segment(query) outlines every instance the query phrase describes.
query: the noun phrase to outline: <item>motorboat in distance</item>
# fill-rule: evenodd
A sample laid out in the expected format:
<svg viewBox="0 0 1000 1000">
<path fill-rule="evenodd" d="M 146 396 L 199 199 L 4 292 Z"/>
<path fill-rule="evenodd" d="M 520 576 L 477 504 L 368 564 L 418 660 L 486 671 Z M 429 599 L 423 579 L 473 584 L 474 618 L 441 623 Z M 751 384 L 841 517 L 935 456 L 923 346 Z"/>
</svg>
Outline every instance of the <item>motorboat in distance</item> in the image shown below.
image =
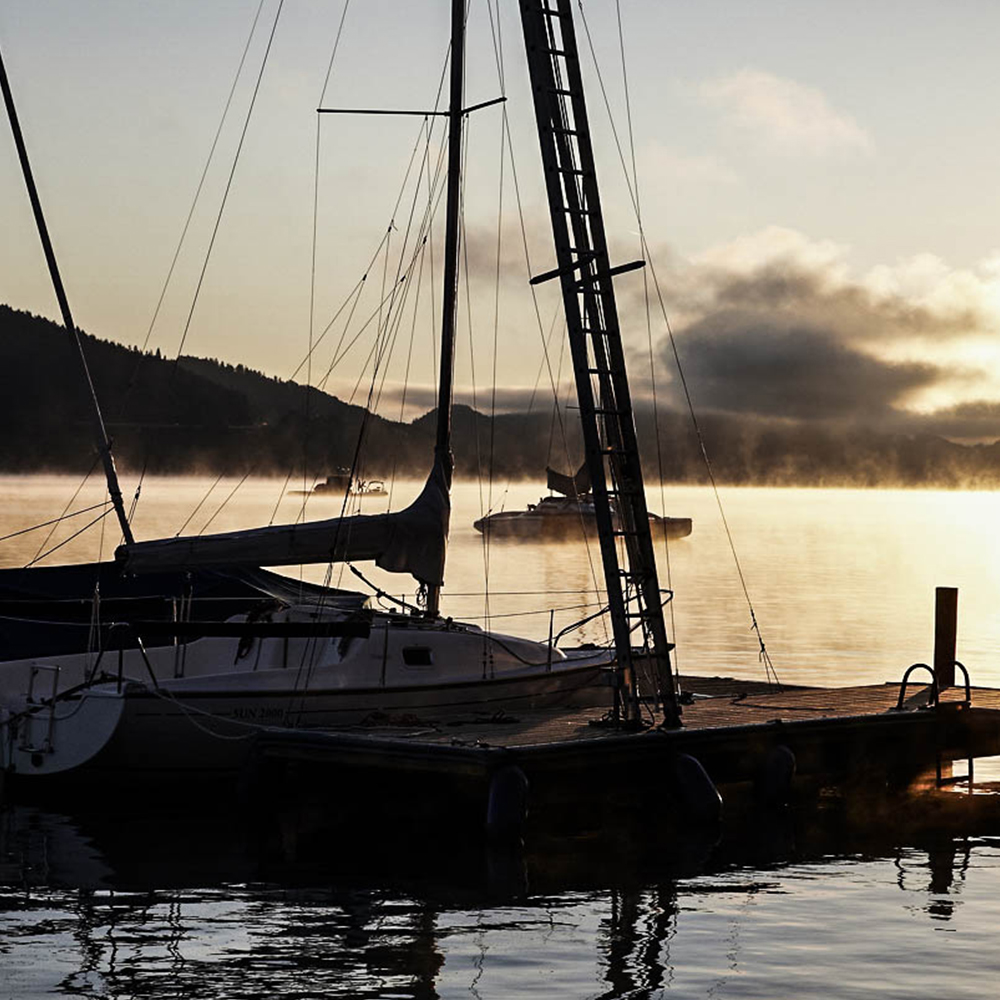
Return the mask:
<svg viewBox="0 0 1000 1000">
<path fill-rule="evenodd" d="M 550 468 L 546 468 L 548 488 L 558 495 L 543 497 L 523 510 L 501 511 L 487 515 L 475 521 L 473 526 L 478 531 L 489 534 L 491 538 L 506 538 L 526 540 L 571 540 L 585 534 L 597 534 L 597 524 L 593 497 L 590 491 L 585 464 L 574 476 L 566 476 Z M 654 538 L 680 539 L 692 533 L 692 518 L 661 516 L 649 511 L 648 516 Z"/>
<path fill-rule="evenodd" d="M 388 493 L 383 480 L 353 480 L 350 472 L 346 470 L 341 470 L 326 477 L 325 481 L 316 483 L 311 490 L 289 490 L 289 494 L 315 496 L 337 496 L 342 497 L 346 494 L 352 496 L 362 496 L 385 497 Z"/>
</svg>

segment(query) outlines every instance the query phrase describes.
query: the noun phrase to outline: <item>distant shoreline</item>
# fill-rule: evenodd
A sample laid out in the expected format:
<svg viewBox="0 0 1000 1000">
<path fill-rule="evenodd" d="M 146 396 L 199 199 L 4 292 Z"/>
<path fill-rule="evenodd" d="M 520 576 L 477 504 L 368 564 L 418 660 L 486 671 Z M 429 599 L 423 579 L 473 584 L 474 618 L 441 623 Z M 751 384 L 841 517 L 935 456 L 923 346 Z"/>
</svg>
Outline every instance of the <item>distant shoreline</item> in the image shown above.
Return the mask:
<svg viewBox="0 0 1000 1000">
<path fill-rule="evenodd" d="M 363 479 L 424 478 L 430 468 L 437 419 L 433 411 L 407 423 L 389 419 L 315 389 L 214 360 L 183 356 L 176 362 L 84 334 L 87 356 L 122 475 L 252 475 L 301 481 L 301 468 L 309 468 L 318 480 L 338 468 L 351 468 L 362 426 L 365 433 Z M 687 414 L 660 408 L 656 424 L 651 406 L 638 402 L 634 419 L 647 482 L 669 485 L 696 485 L 708 482 L 701 446 L 703 439 L 717 484 L 725 487 L 1000 489 L 1000 442 L 964 444 L 931 434 L 879 430 L 858 425 L 741 417 L 720 413 L 699 414 L 700 441 Z M 0 366 L 16 375 L 0 397 L 0 475 L 85 473 L 95 458 L 78 372 L 65 345 L 65 330 L 48 320 L 0 304 Z M 544 412 L 498 414 L 495 419 L 458 403 L 453 408 L 453 446 L 456 477 L 468 480 L 492 470 L 493 481 L 544 482 L 547 464 L 571 473 L 584 453 L 577 422 L 565 421 L 566 441 L 555 434 L 549 405 Z"/>
</svg>

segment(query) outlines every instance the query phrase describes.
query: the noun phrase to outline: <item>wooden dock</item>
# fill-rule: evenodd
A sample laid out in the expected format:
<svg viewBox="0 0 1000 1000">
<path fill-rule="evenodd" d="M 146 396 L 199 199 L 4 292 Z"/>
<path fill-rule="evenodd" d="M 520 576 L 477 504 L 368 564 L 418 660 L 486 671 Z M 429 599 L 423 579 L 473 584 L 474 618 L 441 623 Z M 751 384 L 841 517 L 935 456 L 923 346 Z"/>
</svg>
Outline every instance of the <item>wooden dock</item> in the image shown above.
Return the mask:
<svg viewBox="0 0 1000 1000">
<path fill-rule="evenodd" d="M 327 806 L 346 820 L 358 808 L 367 815 L 388 813 L 410 824 L 464 818 L 470 828 L 481 827 L 497 793 L 497 777 L 507 775 L 507 799 L 518 800 L 508 776 L 521 775 L 527 808 L 534 824 L 572 831 L 635 819 L 684 822 L 706 810 L 705 792 L 691 772 L 692 757 L 717 789 L 744 783 L 780 798 L 794 781 L 821 784 L 866 780 L 899 787 L 927 768 L 946 768 L 953 760 L 1000 754 L 1000 689 L 977 688 L 946 688 L 938 697 L 933 687 L 909 685 L 900 706 L 900 683 L 834 688 L 769 688 L 765 684 L 718 678 L 685 678 L 682 687 L 694 695 L 684 707 L 682 728 L 623 731 L 605 723 L 601 709 L 585 709 L 441 720 L 413 717 L 372 717 L 366 725 L 333 731 L 278 731 L 259 737 L 254 778 L 278 797 L 301 804 L 305 795 L 313 808 Z"/>
</svg>

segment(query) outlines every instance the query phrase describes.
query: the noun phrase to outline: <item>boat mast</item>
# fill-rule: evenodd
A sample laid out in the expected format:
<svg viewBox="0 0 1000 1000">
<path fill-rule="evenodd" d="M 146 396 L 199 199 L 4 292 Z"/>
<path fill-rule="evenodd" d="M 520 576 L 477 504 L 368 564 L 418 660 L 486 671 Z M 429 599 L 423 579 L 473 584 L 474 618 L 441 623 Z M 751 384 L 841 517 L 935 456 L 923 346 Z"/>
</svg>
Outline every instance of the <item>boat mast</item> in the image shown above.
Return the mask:
<svg viewBox="0 0 1000 1000">
<path fill-rule="evenodd" d="M 458 304 L 459 263 L 459 215 L 461 184 L 462 135 L 465 110 L 463 109 L 466 0 L 452 0 L 449 118 L 449 133 L 442 326 L 437 415 L 437 431 L 435 447 L 435 463 L 441 466 L 449 492 L 451 487 L 454 463 L 451 446 L 454 355 Z M 430 586 L 427 592 L 427 616 L 435 617 L 439 614 L 440 586 Z"/>
<path fill-rule="evenodd" d="M 680 712 L 667 639 L 613 285 L 613 275 L 642 266 L 642 262 L 610 267 L 570 0 L 520 0 L 522 23 L 558 267 L 531 282 L 560 279 L 575 375 L 588 472 L 591 481 L 619 673 L 614 715 L 634 724 L 639 721 L 637 669 L 652 670 L 666 725 L 680 725 Z M 624 567 L 619 562 L 617 544 L 621 540 L 628 558 Z"/>
<path fill-rule="evenodd" d="M 79 332 L 73 321 L 44 218 L 12 96 L 2 57 L 0 53 L 0 85 L 39 235 L 65 327 L 70 339 L 71 348 L 79 361 L 90 398 L 92 431 L 104 468 L 108 490 L 126 544 L 132 544 L 134 539 L 126 513 L 109 440 L 83 348 Z"/>
</svg>

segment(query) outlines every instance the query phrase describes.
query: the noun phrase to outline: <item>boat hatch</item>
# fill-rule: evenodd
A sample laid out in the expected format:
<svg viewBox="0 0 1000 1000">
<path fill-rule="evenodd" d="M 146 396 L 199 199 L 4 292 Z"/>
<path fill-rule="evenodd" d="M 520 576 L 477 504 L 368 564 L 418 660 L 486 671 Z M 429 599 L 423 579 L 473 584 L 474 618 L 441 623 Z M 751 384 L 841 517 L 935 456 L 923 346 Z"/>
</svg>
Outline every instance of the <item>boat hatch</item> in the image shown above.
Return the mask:
<svg viewBox="0 0 1000 1000">
<path fill-rule="evenodd" d="M 406 666 L 411 667 L 429 667 L 433 665 L 433 659 L 432 650 L 426 646 L 404 646 L 402 650 L 403 661 Z"/>
</svg>

